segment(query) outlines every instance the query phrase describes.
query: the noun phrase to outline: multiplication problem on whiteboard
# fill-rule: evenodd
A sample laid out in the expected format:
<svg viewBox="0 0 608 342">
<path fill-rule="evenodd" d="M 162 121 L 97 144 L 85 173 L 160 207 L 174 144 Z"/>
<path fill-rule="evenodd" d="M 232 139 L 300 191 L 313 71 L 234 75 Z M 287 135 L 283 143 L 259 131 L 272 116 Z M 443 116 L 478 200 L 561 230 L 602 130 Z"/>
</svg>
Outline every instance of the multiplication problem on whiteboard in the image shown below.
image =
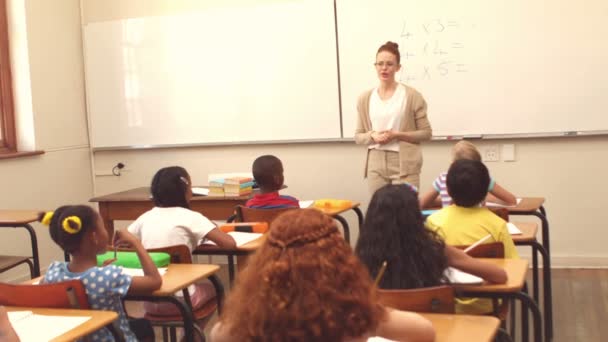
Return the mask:
<svg viewBox="0 0 608 342">
<path fill-rule="evenodd" d="M 447 18 L 435 18 L 427 20 L 414 20 L 404 19 L 402 25 L 399 40 L 399 44 L 402 55 L 402 68 L 399 75 L 400 81 L 408 83 L 419 81 L 429 81 L 437 79 L 455 77 L 459 74 L 468 72 L 470 68 L 470 62 L 467 56 L 467 50 L 471 45 L 462 37 L 467 37 L 466 31 L 474 29 L 474 25 L 464 25 L 461 21 Z"/>
</svg>

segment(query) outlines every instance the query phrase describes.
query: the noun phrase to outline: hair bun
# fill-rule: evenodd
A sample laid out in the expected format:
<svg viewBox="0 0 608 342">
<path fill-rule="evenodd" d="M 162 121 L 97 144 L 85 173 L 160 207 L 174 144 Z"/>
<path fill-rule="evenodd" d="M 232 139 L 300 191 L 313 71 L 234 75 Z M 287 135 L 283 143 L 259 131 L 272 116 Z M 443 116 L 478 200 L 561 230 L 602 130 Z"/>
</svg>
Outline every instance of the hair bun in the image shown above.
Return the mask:
<svg viewBox="0 0 608 342">
<path fill-rule="evenodd" d="M 81 219 L 77 216 L 67 216 L 62 222 L 62 226 L 64 230 L 65 231 L 70 234 L 74 234 L 78 233 L 81 229 L 82 227 L 82 223 Z"/>
</svg>

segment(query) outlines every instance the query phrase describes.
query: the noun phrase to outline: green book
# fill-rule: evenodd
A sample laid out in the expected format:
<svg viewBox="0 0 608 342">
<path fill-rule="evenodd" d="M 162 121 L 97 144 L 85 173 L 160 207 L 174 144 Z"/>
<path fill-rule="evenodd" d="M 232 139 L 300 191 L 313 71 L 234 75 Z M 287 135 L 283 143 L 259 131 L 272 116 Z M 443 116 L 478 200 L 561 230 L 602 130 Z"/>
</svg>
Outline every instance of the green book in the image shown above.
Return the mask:
<svg viewBox="0 0 608 342">
<path fill-rule="evenodd" d="M 139 258 L 135 252 L 119 251 L 116 258 L 117 260 L 112 263 L 115 265 L 122 266 L 128 268 L 142 268 Z M 153 253 L 148 253 L 154 263 L 158 267 L 167 267 L 170 262 L 170 255 L 166 253 L 158 252 L 151 252 Z M 114 251 L 108 251 L 103 254 L 97 255 L 97 262 L 98 266 L 102 266 L 104 261 L 114 258 Z"/>
</svg>

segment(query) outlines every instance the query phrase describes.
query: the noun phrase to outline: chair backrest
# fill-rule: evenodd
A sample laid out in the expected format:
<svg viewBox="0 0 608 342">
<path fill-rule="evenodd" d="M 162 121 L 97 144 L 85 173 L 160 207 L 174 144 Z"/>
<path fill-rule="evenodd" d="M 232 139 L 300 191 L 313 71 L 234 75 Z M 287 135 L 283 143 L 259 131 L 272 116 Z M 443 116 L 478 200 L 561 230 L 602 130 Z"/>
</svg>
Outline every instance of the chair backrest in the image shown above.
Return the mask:
<svg viewBox="0 0 608 342">
<path fill-rule="evenodd" d="M 504 220 L 508 222 L 509 220 L 509 212 L 507 208 L 496 208 L 490 207 L 492 208 L 487 208 L 495 214 L 500 217 Z"/>
<path fill-rule="evenodd" d="M 295 208 L 280 208 L 268 209 L 250 208 L 243 206 L 239 205 L 235 207 L 236 214 L 236 218 L 237 222 L 266 222 L 270 225 L 274 219 L 283 213 L 287 211 L 297 209 Z"/>
<path fill-rule="evenodd" d="M 89 304 L 85 289 L 80 280 L 73 279 L 67 281 L 49 284 L 29 285 L 12 284 L 0 283 L 0 304 L 10 306 L 33 307 L 60 308 L 89 309 Z"/>
<path fill-rule="evenodd" d="M 170 255 L 170 263 L 192 264 L 192 257 L 191 253 L 189 249 L 186 245 L 182 244 L 180 245 L 176 245 L 159 248 L 147 249 L 148 252 L 161 252 L 166 253 Z"/>
<path fill-rule="evenodd" d="M 504 246 L 502 242 L 494 242 L 488 243 L 478 245 L 473 249 L 466 253 L 472 257 L 481 258 L 504 258 Z M 463 245 L 459 246 L 453 246 L 463 250 L 470 246 L 467 245 Z"/>
<path fill-rule="evenodd" d="M 396 290 L 378 290 L 378 294 L 379 302 L 385 306 L 401 310 L 431 313 L 455 313 L 454 295 L 454 291 L 451 286 L 440 286 L 416 289 Z"/>
</svg>

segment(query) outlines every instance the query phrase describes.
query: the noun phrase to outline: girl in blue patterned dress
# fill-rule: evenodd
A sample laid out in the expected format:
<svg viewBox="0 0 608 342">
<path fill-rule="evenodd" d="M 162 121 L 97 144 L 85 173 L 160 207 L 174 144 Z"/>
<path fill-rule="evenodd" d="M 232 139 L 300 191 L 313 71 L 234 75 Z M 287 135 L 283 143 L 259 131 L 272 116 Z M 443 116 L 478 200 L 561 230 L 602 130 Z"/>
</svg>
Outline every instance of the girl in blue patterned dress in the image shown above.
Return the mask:
<svg viewBox="0 0 608 342">
<path fill-rule="evenodd" d="M 53 283 L 73 279 L 79 279 L 85 287 L 91 309 L 114 311 L 119 314 L 118 325 L 126 341 L 137 341 L 140 334 L 131 328 L 122 304 L 122 298 L 133 291 L 142 292 L 149 292 L 160 288 L 162 279 L 156 267 L 139 241 L 131 234 L 125 231 L 116 231 L 114 244 L 128 246 L 136 251 L 142 265 L 144 276 L 130 276 L 122 272 L 122 268 L 115 265 L 97 267 L 97 255 L 105 252 L 109 242 L 109 235 L 99 214 L 87 205 L 61 206 L 53 212 L 49 212 L 40 218 L 41 222 L 48 225 L 52 239 L 66 252 L 70 254 L 71 262 L 53 262 L 48 269 L 42 283 Z M 114 341 L 113 337 L 108 329 L 104 328 L 91 334 L 91 341 Z"/>
</svg>

